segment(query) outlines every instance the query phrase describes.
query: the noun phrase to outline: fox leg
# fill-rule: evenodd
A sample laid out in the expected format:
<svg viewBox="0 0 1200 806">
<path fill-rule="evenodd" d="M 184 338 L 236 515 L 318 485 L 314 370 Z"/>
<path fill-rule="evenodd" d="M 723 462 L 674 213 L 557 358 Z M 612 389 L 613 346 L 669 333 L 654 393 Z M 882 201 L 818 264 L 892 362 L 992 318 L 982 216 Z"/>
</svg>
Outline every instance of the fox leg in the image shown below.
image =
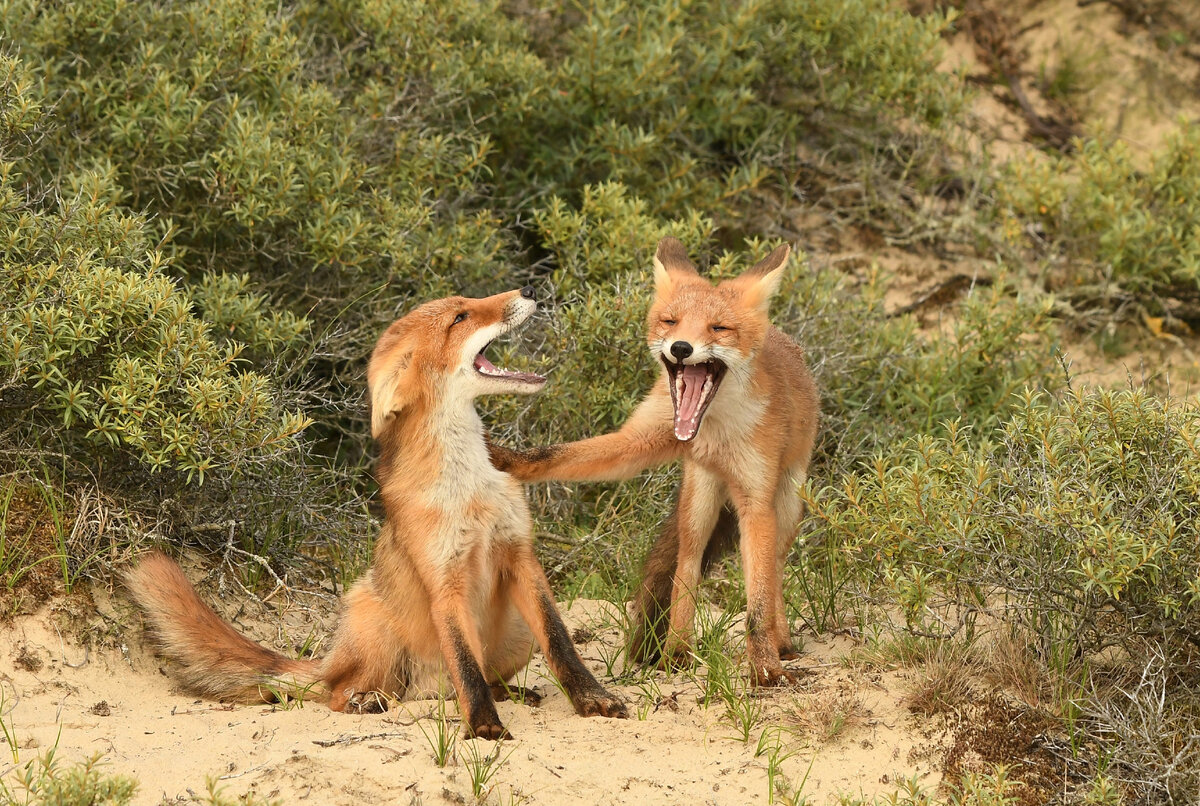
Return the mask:
<svg viewBox="0 0 1200 806">
<path fill-rule="evenodd" d="M 627 717 L 627 709 L 623 701 L 606 690 L 585 667 L 576 650 L 555 603 L 543 570 L 530 544 L 513 545 L 510 557 L 511 589 L 513 602 L 531 628 L 546 657 L 551 669 L 567 693 L 577 713 L 582 716 Z"/>
<path fill-rule="evenodd" d="M 777 609 L 781 600 L 777 538 L 777 515 L 773 506 L 764 502 L 744 499 L 738 502 L 741 534 L 741 551 L 746 584 L 747 602 L 746 640 L 751 684 L 759 686 L 771 686 L 789 682 L 793 677 L 783 669 L 775 636 L 778 628 Z"/>
<path fill-rule="evenodd" d="M 669 613 L 669 628 L 664 649 L 664 662 L 671 663 L 685 657 L 693 645 L 696 596 L 701 578 L 704 553 L 726 499 L 726 488 L 720 477 L 695 462 L 685 462 L 677 512 L 678 543 Z"/>
<path fill-rule="evenodd" d="M 806 474 L 802 468 L 795 467 L 785 475 L 777 491 L 775 505 L 778 522 L 777 584 L 776 615 L 773 636 L 781 660 L 792 660 L 800 657 L 792 642 L 791 627 L 784 598 L 783 584 L 786 577 L 786 563 L 796 539 L 798 526 L 803 514 L 803 504 L 796 489 L 805 482 Z"/>
<path fill-rule="evenodd" d="M 548 481 L 620 480 L 630 478 L 646 469 L 672 461 L 682 453 L 684 444 L 674 437 L 671 423 L 673 415 L 669 396 L 652 395 L 642 401 L 619 431 L 573 442 L 516 451 L 488 442 L 489 458 L 495 467 L 525 482 Z"/>
<path fill-rule="evenodd" d="M 513 603 L 508 580 L 502 580 L 493 595 L 490 609 L 493 614 L 485 638 L 484 656 L 485 660 L 484 669 L 493 697 L 497 701 L 519 698 L 524 704 L 534 707 L 540 704 L 542 697 L 535 691 L 507 682 L 529 664 L 535 644 L 532 633 Z"/>
<path fill-rule="evenodd" d="M 331 710 L 366 712 L 386 710 L 386 701 L 380 695 L 404 696 L 413 667 L 412 644 L 396 627 L 391 616 L 391 610 L 375 591 L 368 575 L 346 594 L 346 605 L 329 654 L 322 662 L 322 676 L 330 691 L 330 706 Z"/>
<path fill-rule="evenodd" d="M 500 721 L 490 687 L 481 668 L 482 648 L 479 636 L 463 594 L 464 586 L 448 579 L 431 597 L 432 616 L 439 643 L 450 678 L 457 695 L 466 737 L 493 739 L 512 738 Z"/>
</svg>

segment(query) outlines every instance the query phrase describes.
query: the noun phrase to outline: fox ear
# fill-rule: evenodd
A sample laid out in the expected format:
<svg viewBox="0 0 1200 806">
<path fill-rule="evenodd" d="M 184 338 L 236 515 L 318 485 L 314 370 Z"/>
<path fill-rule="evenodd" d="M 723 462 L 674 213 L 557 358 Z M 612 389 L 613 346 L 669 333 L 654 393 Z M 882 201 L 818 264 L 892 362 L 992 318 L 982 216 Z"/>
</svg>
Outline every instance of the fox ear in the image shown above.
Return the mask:
<svg viewBox="0 0 1200 806">
<path fill-rule="evenodd" d="M 372 437 L 378 438 L 396 416 L 411 402 L 406 383 L 407 371 L 412 362 L 413 352 L 412 347 L 408 347 L 388 357 L 388 365 L 383 367 L 379 378 L 369 378 L 371 425 Z"/>
<path fill-rule="evenodd" d="M 685 248 L 678 239 L 671 237 L 664 237 L 658 244 L 653 260 L 655 285 L 657 293 L 661 294 L 669 290 L 673 286 L 672 274 L 682 274 L 697 275 L 697 269 L 687 256 Z"/>
<path fill-rule="evenodd" d="M 790 246 L 783 244 L 772 251 L 768 256 L 741 275 L 741 279 L 745 282 L 747 299 L 751 305 L 765 307 L 779 289 L 790 254 Z"/>
</svg>

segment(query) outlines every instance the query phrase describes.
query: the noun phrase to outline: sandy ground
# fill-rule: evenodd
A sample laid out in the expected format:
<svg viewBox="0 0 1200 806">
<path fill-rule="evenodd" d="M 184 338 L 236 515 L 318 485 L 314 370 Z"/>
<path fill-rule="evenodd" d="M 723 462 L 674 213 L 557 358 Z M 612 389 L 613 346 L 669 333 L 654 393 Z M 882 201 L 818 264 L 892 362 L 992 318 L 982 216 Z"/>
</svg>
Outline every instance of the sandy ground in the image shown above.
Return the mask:
<svg viewBox="0 0 1200 806">
<path fill-rule="evenodd" d="M 0 684 L 5 722 L 18 741 L 22 766 L 53 746 L 61 759 L 76 760 L 103 753 L 108 770 L 134 776 L 141 783 L 136 803 L 181 802 L 206 791 L 206 778 L 218 778 L 225 795 L 255 794 L 295 802 L 340 804 L 474 802 L 470 759 L 498 752 L 502 763 L 481 790 L 488 803 L 537 803 L 740 804 L 768 801 L 770 749 L 755 755 L 765 730 L 764 749 L 777 747 L 783 782 L 819 803 L 841 793 L 869 796 L 894 790 L 897 780 L 920 776 L 925 787 L 937 787 L 938 753 L 927 752 L 916 718 L 904 707 L 902 674 L 858 671 L 841 662 L 854 644 L 847 638 L 807 639 L 804 658 L 793 665 L 813 670 L 799 686 L 755 698 L 764 711 L 744 744 L 718 701 L 705 707 L 697 680 L 656 672 L 639 686 L 614 686 L 630 703 L 631 719 L 578 718 L 536 657 L 523 683 L 545 695 L 540 709 L 505 701 L 497 705 L 502 719 L 517 738 L 504 743 L 459 739 L 447 766 L 437 767 L 429 738 L 439 726 L 437 701 L 404 702 L 384 715 L 343 715 L 313 701 L 287 710 L 265 706 L 224 706 L 183 694 L 171 683 L 167 664 L 149 653 L 137 628 L 127 629 L 127 640 L 108 649 L 87 649 L 62 637 L 53 614 L 45 609 L 0 628 Z M 577 600 L 565 613 L 569 628 L 580 630 L 580 653 L 602 680 L 606 658 L 618 641 L 610 604 Z M 5 753 L 0 772 L 10 785 L 15 767 Z M 455 736 L 459 731 L 452 702 L 445 709 Z M 271 628 L 250 630 L 270 644 Z M 99 612 L 113 609 L 97 595 Z"/>
</svg>

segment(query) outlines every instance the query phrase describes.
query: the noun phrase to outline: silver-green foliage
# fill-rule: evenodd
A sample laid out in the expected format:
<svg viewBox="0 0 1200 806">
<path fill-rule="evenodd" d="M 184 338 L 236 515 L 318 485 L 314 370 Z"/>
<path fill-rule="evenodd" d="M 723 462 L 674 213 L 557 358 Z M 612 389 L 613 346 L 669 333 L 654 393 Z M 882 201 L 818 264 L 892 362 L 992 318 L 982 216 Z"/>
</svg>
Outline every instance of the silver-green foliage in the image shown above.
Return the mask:
<svg viewBox="0 0 1200 806">
<path fill-rule="evenodd" d="M 875 569 L 862 580 L 901 604 L 911 624 L 925 629 L 938 625 L 929 615 L 948 600 L 963 605 L 1001 607 L 1009 619 L 1035 635 L 1047 660 L 1088 658 L 1107 647 L 1119 646 L 1135 660 L 1154 650 L 1175 658 L 1179 648 L 1200 646 L 1200 466 L 1200 412 L 1194 403 L 1172 402 L 1135 390 L 1021 394 L 1002 425 L 975 436 L 966 425 L 952 426 L 945 435 L 912 437 L 893 457 L 880 457 L 858 472 L 831 482 L 812 497 L 811 510 L 826 550 L 844 554 L 857 567 Z"/>
<path fill-rule="evenodd" d="M 25 171 L 47 125 L 29 73 L 16 59 L 0 58 L 0 239 L 5 248 L 0 268 L 0 404 L 8 422 L 46 430 L 57 447 L 67 442 L 90 445 L 89 451 L 126 453 L 152 470 L 172 469 L 200 481 L 212 470 L 229 470 L 289 451 L 308 419 L 279 407 L 270 378 L 246 369 L 238 359 L 243 346 L 234 341 L 217 342 L 210 325 L 195 314 L 192 298 L 169 277 L 170 261 L 144 219 L 121 208 L 111 167 L 101 164 L 65 176 L 61 184 L 47 187 Z M 284 314 L 254 320 L 253 335 L 267 345 L 295 338 L 303 328 L 303 320 Z M 225 305 L 238 305 L 240 288 L 226 288 Z"/>
<path fill-rule="evenodd" d="M 15 786 L 11 787 L 0 780 L 0 803 L 16 806 L 122 806 L 131 802 L 138 789 L 138 782 L 125 776 L 108 774 L 102 770 L 104 763 L 100 756 L 65 766 L 55 757 L 54 749 L 19 767 L 8 776 Z"/>
<path fill-rule="evenodd" d="M 1174 287 L 1194 294 L 1200 286 L 1200 129 L 1184 123 L 1143 165 L 1125 140 L 1084 139 L 1070 156 L 1016 162 L 999 188 L 1002 201 L 1018 216 L 1039 225 L 1047 241 L 1066 256 L 1071 278 L 1090 287 L 1110 278 L 1118 286 L 1142 297 Z"/>
</svg>

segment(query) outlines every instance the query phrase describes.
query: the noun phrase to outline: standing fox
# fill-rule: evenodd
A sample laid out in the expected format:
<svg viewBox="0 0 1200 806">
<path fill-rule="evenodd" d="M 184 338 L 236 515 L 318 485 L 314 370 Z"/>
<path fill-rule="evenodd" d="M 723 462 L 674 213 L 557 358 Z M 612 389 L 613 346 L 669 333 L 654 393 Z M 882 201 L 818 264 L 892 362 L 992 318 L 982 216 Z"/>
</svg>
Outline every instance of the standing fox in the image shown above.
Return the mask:
<svg viewBox="0 0 1200 806">
<path fill-rule="evenodd" d="M 819 396 L 800 347 L 768 322 L 769 301 L 778 289 L 790 252 L 785 244 L 740 276 L 714 285 L 699 275 L 678 239 L 666 238 L 659 243 L 654 260 L 655 296 L 648 315 L 648 345 L 664 368 L 660 379 L 618 432 L 559 445 L 516 452 L 492 445 L 493 463 L 524 481 L 561 480 L 618 480 L 682 457 L 683 477 L 676 506 L 646 559 L 642 582 L 634 603 L 636 622 L 630 648 L 632 658 L 647 661 L 664 652 L 667 662 L 686 654 L 692 645 L 696 591 L 705 568 L 731 544 L 739 532 L 748 603 L 747 642 L 751 681 L 757 685 L 777 685 L 791 678 L 780 660 L 796 658 L 782 594 L 783 564 L 794 542 L 802 507 L 795 488 L 806 479 L 818 426 Z"/>
<path fill-rule="evenodd" d="M 271 686 L 302 687 L 322 682 L 332 710 L 371 711 L 384 704 L 379 695 L 410 696 L 432 675 L 447 671 L 456 692 L 466 735 L 494 739 L 508 737 L 493 703 L 506 692 L 502 684 L 527 664 L 536 638 L 579 715 L 627 716 L 624 704 L 601 686 L 582 663 L 563 624 L 532 545 L 530 514 L 521 484 L 489 463 L 482 422 L 473 400 L 483 394 L 536 392 L 546 380 L 538 375 L 497 369 L 483 354 L 490 342 L 524 323 L 537 308 L 531 287 L 482 299 L 450 298 L 424 304 L 391 325 L 378 342 L 368 365 L 372 433 L 381 448 L 376 473 L 387 518 L 374 549 L 374 564 L 344 597 L 343 613 L 328 656 L 320 660 L 292 660 L 244 638 L 202 602 L 174 562 L 161 554 L 151 554 L 127 575 L 128 588 L 160 636 L 165 653 L 179 661 L 188 687 L 214 697 L 247 701 L 272 700 Z"/>
</svg>

